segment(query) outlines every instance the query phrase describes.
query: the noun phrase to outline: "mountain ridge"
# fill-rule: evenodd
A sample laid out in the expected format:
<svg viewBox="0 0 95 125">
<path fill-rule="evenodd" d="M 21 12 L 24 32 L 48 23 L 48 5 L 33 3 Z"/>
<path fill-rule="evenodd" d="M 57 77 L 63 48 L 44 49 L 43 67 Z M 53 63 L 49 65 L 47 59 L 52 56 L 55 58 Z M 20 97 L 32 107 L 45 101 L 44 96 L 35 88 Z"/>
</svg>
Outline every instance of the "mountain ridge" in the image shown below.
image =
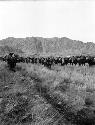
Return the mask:
<svg viewBox="0 0 95 125">
<path fill-rule="evenodd" d="M 89 42 L 85 43 L 81 41 L 77 40 L 73 40 L 66 37 L 60 37 L 62 38 L 54 37 L 50 38 L 36 37 L 32 37 L 20 38 L 8 37 L 8 38 L 0 40 L 0 46 L 6 46 L 15 48 L 19 50 L 20 50 L 28 55 L 37 54 L 47 54 L 45 55 L 51 54 L 55 54 L 60 55 L 60 54 L 64 56 L 71 55 L 88 54 L 90 54 L 95 55 L 95 44 L 93 42 Z M 1 51 L 1 47 L 0 49 Z"/>
</svg>

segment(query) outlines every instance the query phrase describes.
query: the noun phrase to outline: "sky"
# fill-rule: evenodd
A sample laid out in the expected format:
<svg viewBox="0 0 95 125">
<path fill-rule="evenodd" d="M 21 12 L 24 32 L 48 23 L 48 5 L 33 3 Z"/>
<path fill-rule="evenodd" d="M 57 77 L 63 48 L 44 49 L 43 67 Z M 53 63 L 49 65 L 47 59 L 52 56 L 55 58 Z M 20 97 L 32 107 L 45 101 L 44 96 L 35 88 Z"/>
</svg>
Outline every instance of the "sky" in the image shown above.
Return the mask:
<svg viewBox="0 0 95 125">
<path fill-rule="evenodd" d="M 42 0 L 36 1 L 32 0 L 34 1 L 0 1 L 0 39 L 4 39 L 8 37 L 22 38 L 29 37 L 42 37 L 46 38 L 57 37 L 66 37 L 75 40 L 79 40 L 85 42 L 94 42 L 95 44 L 95 1 L 93 0 L 89 1 L 85 0 L 84 1 L 80 0 L 81 1 L 77 0 L 78 1 L 73 0 L 69 1 L 69 0 L 65 1 L 59 0 L 61 1 L 44 1 Z"/>
</svg>

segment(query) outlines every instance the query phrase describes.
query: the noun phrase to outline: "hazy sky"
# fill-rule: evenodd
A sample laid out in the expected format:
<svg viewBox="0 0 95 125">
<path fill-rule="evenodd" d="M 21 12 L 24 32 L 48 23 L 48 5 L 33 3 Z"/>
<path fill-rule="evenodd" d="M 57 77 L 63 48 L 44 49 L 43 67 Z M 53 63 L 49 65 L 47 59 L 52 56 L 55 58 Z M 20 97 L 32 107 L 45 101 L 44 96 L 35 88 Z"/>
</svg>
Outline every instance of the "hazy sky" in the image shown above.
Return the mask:
<svg viewBox="0 0 95 125">
<path fill-rule="evenodd" d="M 0 1 L 0 39 L 3 39 L 9 37 L 14 37 L 18 38 L 18 37 L 22 38 L 35 36 L 42 37 L 66 37 L 70 38 L 74 40 L 80 40 L 86 42 L 95 42 L 95 1 L 87 1 L 85 0 L 84 2 L 82 1 L 57 1 L 12 1 Z"/>
</svg>

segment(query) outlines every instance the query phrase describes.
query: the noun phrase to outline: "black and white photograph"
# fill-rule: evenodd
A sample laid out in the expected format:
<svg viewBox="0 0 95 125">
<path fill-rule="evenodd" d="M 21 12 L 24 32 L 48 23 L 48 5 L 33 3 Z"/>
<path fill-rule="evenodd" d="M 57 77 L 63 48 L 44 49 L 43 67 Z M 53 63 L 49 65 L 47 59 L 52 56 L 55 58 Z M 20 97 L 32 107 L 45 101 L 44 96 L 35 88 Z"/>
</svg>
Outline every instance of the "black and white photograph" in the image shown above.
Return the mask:
<svg viewBox="0 0 95 125">
<path fill-rule="evenodd" d="M 95 125 L 95 0 L 0 0 L 0 125 Z"/>
</svg>

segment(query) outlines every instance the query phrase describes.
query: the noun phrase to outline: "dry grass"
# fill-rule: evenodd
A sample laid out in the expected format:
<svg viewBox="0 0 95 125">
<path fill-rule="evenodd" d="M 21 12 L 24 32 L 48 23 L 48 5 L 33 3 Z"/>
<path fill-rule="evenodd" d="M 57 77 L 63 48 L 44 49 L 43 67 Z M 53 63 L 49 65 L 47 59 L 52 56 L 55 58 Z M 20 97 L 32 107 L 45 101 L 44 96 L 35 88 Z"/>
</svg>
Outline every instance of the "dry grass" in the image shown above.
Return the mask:
<svg viewBox="0 0 95 125">
<path fill-rule="evenodd" d="M 55 72 L 51 70 L 49 75 L 49 70 L 47 73 L 46 71 L 47 77 L 43 77 L 44 80 L 42 82 L 38 83 L 37 82 L 37 87 L 40 88 L 40 93 L 45 93 L 41 95 L 57 110 L 63 115 L 64 113 L 65 115 L 64 117 L 68 120 L 69 120 L 73 123 L 80 125 L 84 124 L 82 125 L 90 124 L 88 125 L 95 124 L 95 119 L 94 121 L 95 116 L 94 112 L 95 102 L 94 85 L 95 87 L 95 80 L 94 76 L 95 70 L 94 66 L 93 69 L 88 69 L 88 67 L 74 67 L 66 66 L 68 67 L 64 67 L 64 69 L 59 70 L 57 68 L 57 73 L 55 68 Z M 48 80 L 46 79 L 48 76 L 52 76 L 52 79 Z M 39 72 L 44 76 L 41 71 L 37 71 Z M 50 75 L 51 73 L 52 71 L 52 75 Z M 58 68 L 60 69 L 60 67 Z"/>
<path fill-rule="evenodd" d="M 95 76 L 95 68 L 90 68 L 87 66 L 84 67 L 74 66 L 54 67 L 53 66 L 53 70 L 49 70 L 46 68 L 42 66 L 22 64 L 19 64 L 16 69 L 16 72 L 9 71 L 9 69 L 4 65 L 6 64 L 2 64 L 2 66 L 0 69 L 0 97 L 1 95 L 0 104 L 0 124 L 3 125 L 94 125 L 95 123 L 95 88 Z"/>
</svg>

